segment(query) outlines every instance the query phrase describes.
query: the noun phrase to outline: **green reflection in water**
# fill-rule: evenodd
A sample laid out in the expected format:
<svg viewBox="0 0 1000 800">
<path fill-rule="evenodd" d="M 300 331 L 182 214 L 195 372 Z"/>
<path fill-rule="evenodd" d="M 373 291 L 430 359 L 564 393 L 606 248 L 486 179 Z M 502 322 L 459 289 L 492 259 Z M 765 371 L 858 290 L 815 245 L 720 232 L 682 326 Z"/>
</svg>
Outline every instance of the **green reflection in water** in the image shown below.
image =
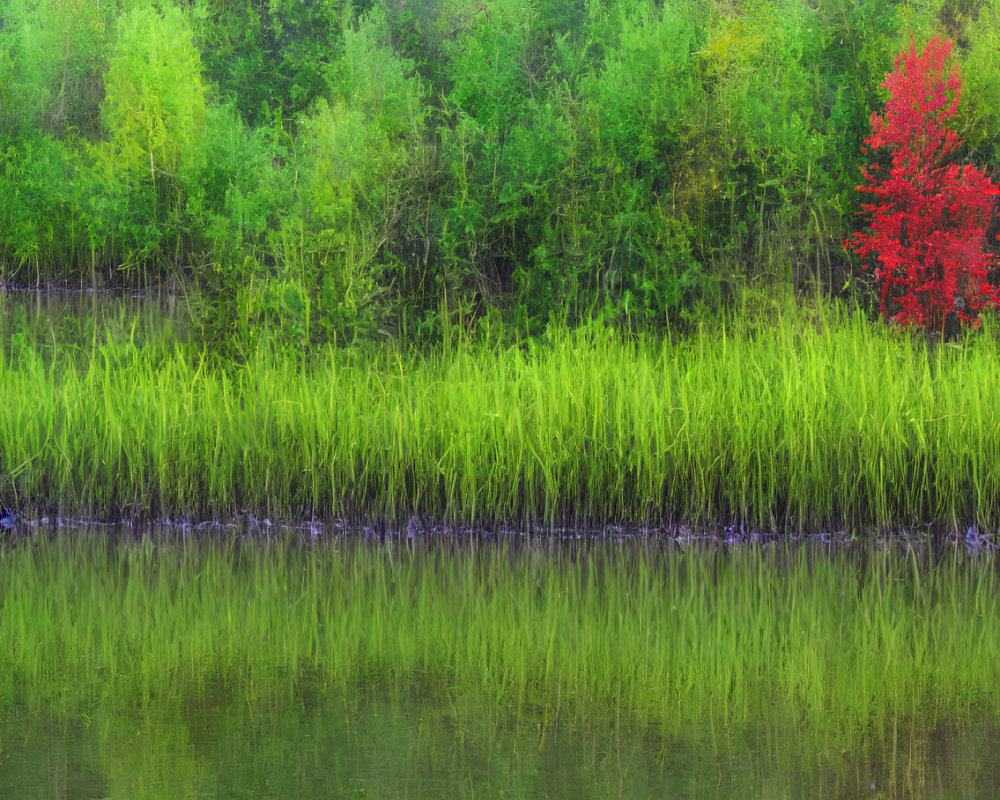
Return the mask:
<svg viewBox="0 0 1000 800">
<path fill-rule="evenodd" d="M 313 540 L 145 537 L 104 529 L 23 538 L 0 545 L 0 796 L 39 797 L 496 797 L 989 796 L 999 777 L 996 685 L 1000 644 L 996 561 L 902 547 L 879 551 L 780 546 L 701 550 L 654 542 L 529 543 L 443 540 L 370 544 L 353 539 Z"/>
<path fill-rule="evenodd" d="M 762 723 L 727 732 L 690 729 L 684 736 L 667 736 L 637 724 L 597 717 L 546 725 L 536 718 L 512 720 L 483 707 L 434 702 L 416 697 L 366 696 L 351 703 L 329 697 L 311 705 L 280 703 L 255 707 L 205 705 L 170 714 L 140 717 L 108 712 L 71 721 L 49 714 L 22 715 L 7 713 L 0 721 L 0 796 L 28 798 L 192 798 L 196 797 L 295 798 L 558 798 L 927 797 L 992 797 L 1000 776 L 1000 728 L 989 724 L 915 726 L 873 737 L 849 750 L 836 740 L 800 729 Z"/>
</svg>

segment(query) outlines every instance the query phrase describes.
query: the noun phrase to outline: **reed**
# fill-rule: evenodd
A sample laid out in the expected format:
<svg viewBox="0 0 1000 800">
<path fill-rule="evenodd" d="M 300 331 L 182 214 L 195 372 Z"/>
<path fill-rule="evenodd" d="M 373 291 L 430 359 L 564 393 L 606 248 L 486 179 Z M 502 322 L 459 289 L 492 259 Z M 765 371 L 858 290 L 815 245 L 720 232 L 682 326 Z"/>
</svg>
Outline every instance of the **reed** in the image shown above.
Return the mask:
<svg viewBox="0 0 1000 800">
<path fill-rule="evenodd" d="M 786 313 L 760 324 L 747 315 L 707 323 L 685 338 L 626 337 L 595 325 L 516 345 L 465 342 L 434 353 L 326 349 L 307 361 L 261 351 L 242 366 L 219 365 L 187 344 L 146 345 L 126 333 L 65 354 L 24 345 L 0 358 L 0 466 L 6 498 L 29 509 L 98 515 L 224 517 L 246 511 L 259 515 L 404 521 L 414 512 L 436 520 L 534 525 L 741 520 L 783 529 L 838 525 L 907 525 L 922 521 L 1000 525 L 1000 428 L 992 393 L 1000 378 L 997 331 L 988 329 L 961 345 L 927 345 L 834 306 Z"/>
<path fill-rule="evenodd" d="M 0 553 L 0 634 L 4 643 L 0 704 L 56 705 L 63 713 L 122 705 L 133 709 L 170 708 L 207 699 L 255 703 L 269 693 L 335 692 L 350 696 L 366 685 L 388 691 L 417 686 L 434 696 L 471 697 L 522 716 L 601 711 L 671 726 L 699 721 L 736 725 L 774 716 L 841 730 L 886 730 L 895 717 L 960 720 L 1000 712 L 1000 601 L 995 564 L 951 556 L 779 547 L 700 551 L 650 544 L 531 545 L 424 542 L 402 547 L 369 546 L 351 539 L 306 546 L 276 540 L 185 542 L 146 539 L 126 544 L 89 536 L 38 540 Z"/>
</svg>

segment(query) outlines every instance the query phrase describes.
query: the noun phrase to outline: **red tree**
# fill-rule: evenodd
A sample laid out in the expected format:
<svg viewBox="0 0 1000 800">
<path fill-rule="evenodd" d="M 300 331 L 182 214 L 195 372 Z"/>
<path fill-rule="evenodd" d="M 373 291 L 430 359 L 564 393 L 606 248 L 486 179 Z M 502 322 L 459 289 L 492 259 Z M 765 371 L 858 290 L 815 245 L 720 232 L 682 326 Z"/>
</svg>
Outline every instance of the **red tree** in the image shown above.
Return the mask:
<svg viewBox="0 0 1000 800">
<path fill-rule="evenodd" d="M 886 148 L 891 157 L 891 167 L 873 164 L 863 173 L 868 183 L 856 188 L 874 195 L 879 201 L 862 206 L 870 218 L 869 232 L 855 234 L 847 247 L 862 257 L 876 256 L 874 279 L 881 287 L 882 315 L 904 324 L 915 323 L 929 330 L 942 330 L 950 318 L 976 325 L 978 314 L 988 303 L 999 305 L 998 288 L 986 280 L 994 258 L 981 248 L 999 190 L 982 171 L 970 165 L 960 166 L 951 158 L 963 140 L 946 125 L 954 117 L 961 95 L 961 81 L 956 67 L 945 80 L 944 66 L 953 42 L 934 37 L 919 56 L 914 45 L 896 58 L 895 69 L 882 84 L 892 93 L 882 116 L 873 113 L 865 152 Z"/>
</svg>

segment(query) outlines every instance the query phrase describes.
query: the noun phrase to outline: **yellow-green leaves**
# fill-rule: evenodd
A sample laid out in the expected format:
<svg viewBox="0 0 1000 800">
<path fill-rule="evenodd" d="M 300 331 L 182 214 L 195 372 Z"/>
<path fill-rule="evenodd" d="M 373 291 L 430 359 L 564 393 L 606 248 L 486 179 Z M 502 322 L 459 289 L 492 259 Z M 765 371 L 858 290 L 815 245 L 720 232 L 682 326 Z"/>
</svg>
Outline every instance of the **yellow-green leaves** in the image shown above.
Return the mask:
<svg viewBox="0 0 1000 800">
<path fill-rule="evenodd" d="M 102 107 L 102 116 L 114 154 L 113 165 L 134 176 L 144 173 L 155 183 L 160 173 L 173 177 L 185 161 L 196 152 L 195 144 L 205 116 L 205 93 L 202 81 L 200 56 L 192 41 L 191 29 L 182 11 L 167 3 L 161 11 L 149 6 L 139 6 L 119 19 L 116 43 L 105 80 L 106 94 Z"/>
</svg>

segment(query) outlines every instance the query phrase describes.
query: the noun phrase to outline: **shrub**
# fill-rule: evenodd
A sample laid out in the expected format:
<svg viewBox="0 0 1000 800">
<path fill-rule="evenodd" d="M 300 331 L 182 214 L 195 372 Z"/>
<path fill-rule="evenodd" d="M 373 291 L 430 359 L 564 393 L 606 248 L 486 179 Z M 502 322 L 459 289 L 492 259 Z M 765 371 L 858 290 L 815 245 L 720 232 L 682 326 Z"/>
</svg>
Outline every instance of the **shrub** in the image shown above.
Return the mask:
<svg viewBox="0 0 1000 800">
<path fill-rule="evenodd" d="M 882 83 L 892 94 L 882 115 L 872 114 L 872 134 L 865 140 L 870 151 L 885 148 L 892 165 L 884 157 L 863 171 L 868 183 L 858 188 L 875 196 L 879 202 L 863 205 L 871 220 L 869 232 L 856 233 L 848 248 L 863 257 L 874 256 L 878 262 L 873 275 L 881 290 L 882 315 L 904 324 L 916 323 L 929 331 L 943 331 L 955 322 L 977 324 L 979 312 L 988 304 L 1000 304 L 997 287 L 987 279 L 994 258 L 981 248 L 995 198 L 1000 193 L 981 169 L 956 163 L 956 153 L 963 140 L 946 125 L 955 115 L 961 95 L 961 83 L 957 68 L 944 78 L 945 63 L 953 43 L 934 37 L 919 56 L 912 40 L 910 50 L 897 56 L 895 71 Z"/>
</svg>

